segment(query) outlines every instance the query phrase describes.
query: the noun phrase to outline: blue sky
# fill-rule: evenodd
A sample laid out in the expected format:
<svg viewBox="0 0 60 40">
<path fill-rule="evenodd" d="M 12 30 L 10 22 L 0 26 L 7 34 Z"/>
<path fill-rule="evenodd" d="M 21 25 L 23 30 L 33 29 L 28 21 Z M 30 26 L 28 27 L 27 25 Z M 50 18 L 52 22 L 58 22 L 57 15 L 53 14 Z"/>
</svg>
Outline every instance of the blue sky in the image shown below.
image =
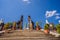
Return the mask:
<svg viewBox="0 0 60 40">
<path fill-rule="evenodd" d="M 24 15 L 24 23 L 29 21 L 28 20 L 27 18 L 29 14 L 34 22 L 38 21 L 42 21 L 42 25 L 46 24 L 45 23 L 45 20 L 47 19 L 50 23 L 53 22 L 55 24 L 59 23 L 58 22 L 59 19 L 60 21 L 60 0 L 0 0 L 0 20 L 2 17 L 2 20 L 3 18 L 5 23 L 14 21 L 18 21 L 19 20 L 21 15 Z M 46 17 L 45 15 L 47 10 L 48 11 L 50 12 L 51 11 L 56 11 L 56 13 L 52 16 L 47 18 Z M 57 19 L 56 20 L 56 15 L 55 14 L 59 14 L 59 18 Z"/>
</svg>

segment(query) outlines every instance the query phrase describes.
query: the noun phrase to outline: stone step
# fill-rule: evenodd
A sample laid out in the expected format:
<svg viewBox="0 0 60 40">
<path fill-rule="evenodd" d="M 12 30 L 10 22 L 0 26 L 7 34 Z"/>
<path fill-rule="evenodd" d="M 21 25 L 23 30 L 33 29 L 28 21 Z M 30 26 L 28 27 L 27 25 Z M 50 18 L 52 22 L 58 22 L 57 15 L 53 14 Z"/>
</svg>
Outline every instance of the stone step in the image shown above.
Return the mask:
<svg viewBox="0 0 60 40">
<path fill-rule="evenodd" d="M 8 38 L 0 38 L 0 40 L 60 40 L 58 38 L 54 38 L 42 37 L 10 37 Z"/>
<path fill-rule="evenodd" d="M 0 35 L 0 40 L 59 40 L 60 38 L 55 38 L 55 37 L 51 35 L 47 35 L 43 33 L 45 32 L 37 31 L 26 31 L 18 30 L 14 30 L 16 31 L 12 31 L 11 33 L 4 33 L 1 37 Z"/>
</svg>

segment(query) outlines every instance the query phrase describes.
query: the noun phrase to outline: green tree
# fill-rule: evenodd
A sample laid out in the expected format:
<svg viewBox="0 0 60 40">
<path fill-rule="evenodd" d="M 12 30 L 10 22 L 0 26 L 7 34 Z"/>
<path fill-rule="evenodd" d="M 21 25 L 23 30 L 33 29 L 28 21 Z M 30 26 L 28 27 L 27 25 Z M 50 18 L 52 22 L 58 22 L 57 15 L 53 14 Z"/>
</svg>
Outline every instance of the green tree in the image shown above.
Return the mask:
<svg viewBox="0 0 60 40">
<path fill-rule="evenodd" d="M 13 22 L 13 27 L 12 27 L 14 31 L 16 28 L 16 22 Z"/>
<path fill-rule="evenodd" d="M 49 24 L 45 24 L 44 29 L 44 30 L 48 30 L 49 28 Z"/>
<path fill-rule="evenodd" d="M 13 23 L 11 22 L 9 22 L 9 25 L 13 25 Z"/>
<path fill-rule="evenodd" d="M 42 28 L 39 26 L 39 22 L 36 22 L 36 30 L 40 30 Z"/>
<path fill-rule="evenodd" d="M 52 23 L 50 24 L 49 25 L 49 29 L 52 30 L 54 29 L 54 24 Z"/>
<path fill-rule="evenodd" d="M 54 24 L 52 24 L 52 28 L 54 28 Z"/>
<path fill-rule="evenodd" d="M 36 26 L 40 25 L 38 24 L 40 23 L 36 22 Z"/>
<path fill-rule="evenodd" d="M 60 35 L 60 24 L 59 24 L 57 25 L 56 26 L 57 31 Z"/>
<path fill-rule="evenodd" d="M 4 25 L 4 29 L 8 29 L 9 27 L 9 23 L 7 23 Z"/>
</svg>

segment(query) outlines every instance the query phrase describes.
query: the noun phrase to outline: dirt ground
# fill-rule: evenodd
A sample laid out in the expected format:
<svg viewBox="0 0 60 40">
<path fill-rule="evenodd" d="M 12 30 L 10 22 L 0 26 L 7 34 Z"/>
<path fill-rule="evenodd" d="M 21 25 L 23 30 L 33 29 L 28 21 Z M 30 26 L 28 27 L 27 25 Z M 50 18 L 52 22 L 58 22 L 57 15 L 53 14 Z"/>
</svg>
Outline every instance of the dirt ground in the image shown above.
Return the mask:
<svg viewBox="0 0 60 40">
<path fill-rule="evenodd" d="M 16 31 L 12 31 L 9 33 L 5 33 L 0 36 L 0 40 L 60 40 L 60 38 L 56 38 L 53 36 L 52 35 L 48 35 L 44 34 L 45 33 L 41 31 L 37 31 L 35 30 L 31 31 L 27 30 L 29 31 L 25 30 L 14 30 Z"/>
</svg>

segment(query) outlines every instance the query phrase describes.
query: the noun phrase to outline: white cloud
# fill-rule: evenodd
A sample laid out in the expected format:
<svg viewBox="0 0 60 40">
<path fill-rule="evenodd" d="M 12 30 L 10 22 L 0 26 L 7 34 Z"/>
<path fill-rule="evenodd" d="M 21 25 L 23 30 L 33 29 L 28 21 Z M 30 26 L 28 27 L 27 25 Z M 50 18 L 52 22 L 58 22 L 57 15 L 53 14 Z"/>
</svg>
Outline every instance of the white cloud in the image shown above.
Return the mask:
<svg viewBox="0 0 60 40">
<path fill-rule="evenodd" d="M 58 13 L 54 14 L 56 15 L 56 19 L 60 19 L 60 14 Z"/>
<path fill-rule="evenodd" d="M 46 15 L 45 13 L 46 18 L 51 17 L 55 15 L 57 11 L 55 10 L 53 11 L 46 11 Z"/>
<path fill-rule="evenodd" d="M 3 19 L 1 17 L 0 22 L 0 24 L 3 23 Z"/>
<path fill-rule="evenodd" d="M 60 15 L 59 17 L 57 14 L 56 19 L 60 19 Z"/>
<path fill-rule="evenodd" d="M 28 0 L 22 0 L 25 1 L 30 1 Z"/>
<path fill-rule="evenodd" d="M 60 23 L 60 19 L 58 22 Z"/>
<path fill-rule="evenodd" d="M 31 3 L 30 0 L 22 0 L 23 2 L 28 4 Z"/>
<path fill-rule="evenodd" d="M 54 14 L 56 15 L 60 15 L 59 13 Z"/>
<path fill-rule="evenodd" d="M 46 24 L 49 24 L 48 20 L 46 20 Z"/>
</svg>

